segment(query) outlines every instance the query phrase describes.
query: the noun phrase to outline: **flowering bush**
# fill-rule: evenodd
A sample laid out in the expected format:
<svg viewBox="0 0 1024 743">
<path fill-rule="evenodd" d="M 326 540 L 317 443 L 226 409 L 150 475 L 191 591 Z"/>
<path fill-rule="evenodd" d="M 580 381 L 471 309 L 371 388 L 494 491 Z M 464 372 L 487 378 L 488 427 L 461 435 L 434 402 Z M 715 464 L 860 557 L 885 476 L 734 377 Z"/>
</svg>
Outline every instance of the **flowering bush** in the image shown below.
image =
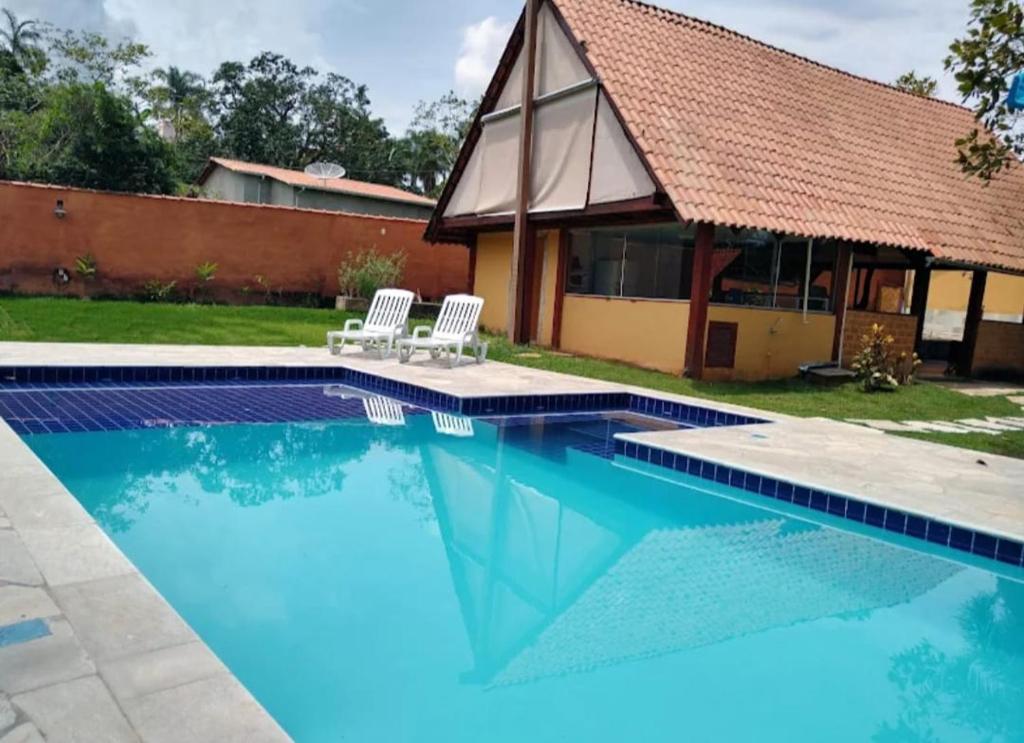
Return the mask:
<svg viewBox="0 0 1024 743">
<path fill-rule="evenodd" d="M 883 391 L 895 391 L 899 386 L 911 383 L 921 362 L 916 353 L 910 354 L 903 352 L 896 353 L 894 349 L 894 338 L 886 333 L 884 327 L 876 323 L 861 339 L 863 346 L 851 365 L 866 392 Z"/>
</svg>

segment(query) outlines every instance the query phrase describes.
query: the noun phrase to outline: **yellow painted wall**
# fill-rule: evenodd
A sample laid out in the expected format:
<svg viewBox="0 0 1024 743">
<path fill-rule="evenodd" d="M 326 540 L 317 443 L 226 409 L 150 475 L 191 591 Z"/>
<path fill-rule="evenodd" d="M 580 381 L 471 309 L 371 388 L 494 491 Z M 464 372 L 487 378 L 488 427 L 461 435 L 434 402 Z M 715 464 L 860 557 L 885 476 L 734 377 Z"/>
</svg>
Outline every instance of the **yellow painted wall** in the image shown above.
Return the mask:
<svg viewBox="0 0 1024 743">
<path fill-rule="evenodd" d="M 928 310 L 948 310 L 966 312 L 972 276 L 971 271 L 934 270 L 930 278 Z M 987 277 L 984 307 L 985 313 L 1013 315 L 1020 315 L 1024 306 L 1024 277 L 990 272 Z"/>
<path fill-rule="evenodd" d="M 684 365 L 689 306 L 689 302 L 595 297 L 569 294 L 564 297 L 561 336 L 561 349 L 568 352 L 623 361 L 635 365 L 681 375 Z"/>
<path fill-rule="evenodd" d="M 485 299 L 480 322 L 483 327 L 495 333 L 504 333 L 507 328 L 508 317 L 509 283 L 511 271 L 512 249 L 512 232 L 502 233 L 480 233 L 477 238 L 475 275 L 473 293 Z"/>
<path fill-rule="evenodd" d="M 709 309 L 709 321 L 730 322 L 738 323 L 735 369 L 706 368 L 704 378 L 711 380 L 757 380 L 789 377 L 796 374 L 801 363 L 812 361 L 827 361 L 831 358 L 835 319 L 834 315 L 808 314 L 806 325 L 800 312 L 712 305 Z"/>
</svg>

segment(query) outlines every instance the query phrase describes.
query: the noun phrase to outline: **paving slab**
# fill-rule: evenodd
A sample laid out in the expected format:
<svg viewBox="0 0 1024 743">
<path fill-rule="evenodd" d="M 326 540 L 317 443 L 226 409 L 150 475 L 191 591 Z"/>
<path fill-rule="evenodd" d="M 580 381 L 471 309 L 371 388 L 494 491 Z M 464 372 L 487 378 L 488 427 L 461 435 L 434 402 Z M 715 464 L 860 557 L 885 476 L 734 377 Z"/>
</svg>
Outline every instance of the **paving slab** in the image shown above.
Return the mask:
<svg viewBox="0 0 1024 743">
<path fill-rule="evenodd" d="M 47 622 L 51 634 L 45 637 L 0 648 L 0 690 L 12 695 L 20 692 L 77 678 L 95 673 L 96 669 L 79 643 L 67 621 L 62 619 L 55 619 Z"/>
<path fill-rule="evenodd" d="M 24 711 L 50 743 L 62 742 L 77 743 L 138 743 L 140 739 L 132 729 L 107 688 L 97 676 L 91 675 L 80 679 L 53 685 L 12 697 L 14 705 Z"/>
<path fill-rule="evenodd" d="M 214 740 L 220 743 L 281 743 L 290 739 L 271 717 L 253 714 L 259 708 L 235 678 L 227 674 L 220 675 L 169 689 L 124 702 L 124 709 L 135 728 L 147 743 L 206 743 Z"/>
<path fill-rule="evenodd" d="M 0 529 L 0 581 L 25 585 L 38 585 L 42 584 L 42 578 L 28 550 L 16 532 L 12 529 Z"/>
<path fill-rule="evenodd" d="M 193 639 L 194 635 L 189 627 L 155 590 L 137 572 L 123 575 L 55 587 L 53 591 L 55 599 L 74 628 L 80 641 L 92 658 L 98 662 L 169 646 L 183 644 Z"/>
<path fill-rule="evenodd" d="M 1004 423 L 997 419 L 989 418 L 984 419 L 974 418 L 967 418 L 963 419 L 958 419 L 954 422 L 976 428 L 992 430 L 999 433 L 1019 430 L 1020 426 Z"/>
<path fill-rule="evenodd" d="M 101 530 L 94 524 L 46 529 L 21 529 L 20 535 L 48 584 L 54 586 L 80 582 L 134 572 L 134 567 Z"/>
<path fill-rule="evenodd" d="M 54 617 L 59 615 L 60 611 L 47 592 L 39 587 L 15 585 L 0 585 L 0 626 L 35 618 Z"/>
<path fill-rule="evenodd" d="M 193 641 L 183 644 L 135 654 L 99 663 L 100 674 L 118 699 L 130 700 L 228 672 L 226 668 L 203 642 Z"/>
</svg>

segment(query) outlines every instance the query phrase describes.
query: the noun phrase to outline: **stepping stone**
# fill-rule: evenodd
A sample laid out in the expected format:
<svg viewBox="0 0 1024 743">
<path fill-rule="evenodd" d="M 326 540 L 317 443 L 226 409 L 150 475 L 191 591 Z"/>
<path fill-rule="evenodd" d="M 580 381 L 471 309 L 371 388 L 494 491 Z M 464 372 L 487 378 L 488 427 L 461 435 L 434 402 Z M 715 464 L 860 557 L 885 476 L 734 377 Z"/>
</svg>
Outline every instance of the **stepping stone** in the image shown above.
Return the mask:
<svg viewBox="0 0 1024 743">
<path fill-rule="evenodd" d="M 960 419 L 955 422 L 965 425 L 998 432 L 1014 431 L 1019 429 L 1014 426 L 1001 423 L 996 419 L 989 418 L 984 420 L 969 418 L 967 419 Z"/>
<path fill-rule="evenodd" d="M 876 419 L 847 419 L 847 422 L 854 423 L 882 431 L 891 432 L 911 432 L 916 429 L 896 421 Z"/>
<path fill-rule="evenodd" d="M 1024 408 L 1024 396 L 1018 395 L 1013 396 L 1008 396 L 1007 399 L 1012 403 L 1020 405 Z"/>
<path fill-rule="evenodd" d="M 925 432 L 954 433 L 966 434 L 969 433 L 985 433 L 991 435 L 999 435 L 999 432 L 988 429 L 981 429 L 958 423 L 942 421 L 906 421 L 906 425 L 914 431 Z"/>
</svg>

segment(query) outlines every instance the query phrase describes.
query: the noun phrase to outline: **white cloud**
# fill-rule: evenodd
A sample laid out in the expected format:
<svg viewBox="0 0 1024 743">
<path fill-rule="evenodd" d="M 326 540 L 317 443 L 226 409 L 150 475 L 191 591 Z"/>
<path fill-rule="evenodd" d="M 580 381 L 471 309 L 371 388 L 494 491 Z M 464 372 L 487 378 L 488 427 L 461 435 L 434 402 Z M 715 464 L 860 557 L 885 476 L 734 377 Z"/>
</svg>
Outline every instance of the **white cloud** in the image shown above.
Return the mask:
<svg viewBox="0 0 1024 743">
<path fill-rule="evenodd" d="M 456 89 L 462 96 L 473 97 L 482 94 L 489 82 L 513 27 L 512 23 L 499 21 L 496 17 L 491 16 L 464 29 L 460 54 L 455 64 L 454 72 Z"/>
</svg>

